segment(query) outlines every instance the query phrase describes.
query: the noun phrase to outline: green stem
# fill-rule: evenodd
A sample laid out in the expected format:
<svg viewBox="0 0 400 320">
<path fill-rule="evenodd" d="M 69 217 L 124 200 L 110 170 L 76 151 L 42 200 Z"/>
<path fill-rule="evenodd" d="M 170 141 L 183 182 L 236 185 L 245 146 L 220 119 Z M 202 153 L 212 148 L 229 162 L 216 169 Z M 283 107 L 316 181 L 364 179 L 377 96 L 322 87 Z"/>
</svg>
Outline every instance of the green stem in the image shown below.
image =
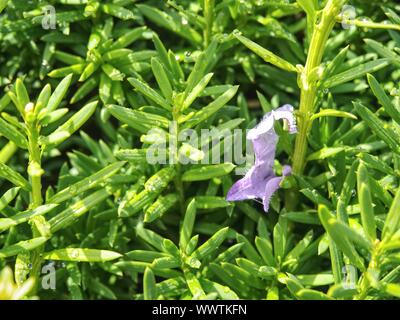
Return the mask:
<svg viewBox="0 0 400 320">
<path fill-rule="evenodd" d="M 293 174 L 298 175 L 302 175 L 306 163 L 307 149 L 307 138 L 312 124 L 311 117 L 315 111 L 315 104 L 318 91 L 318 74 L 317 69 L 321 64 L 329 36 L 335 24 L 337 16 L 346 1 L 344 0 L 329 0 L 325 7 L 321 13 L 321 20 L 314 28 L 310 43 L 306 64 L 304 68 L 298 77 L 299 86 L 301 91 L 300 98 L 300 103 L 298 115 L 298 132 L 296 139 L 292 162 Z M 288 211 L 292 211 L 296 208 L 298 201 L 298 196 L 296 190 L 290 188 L 285 195 L 285 206 Z"/>
<path fill-rule="evenodd" d="M 299 83 L 301 91 L 299 114 L 299 132 L 296 138 L 293 160 L 293 173 L 299 175 L 303 173 L 307 151 L 307 137 L 312 123 L 310 119 L 314 111 L 315 100 L 318 92 L 317 83 L 315 76 L 315 71 L 321 64 L 327 41 L 336 21 L 336 17 L 342 8 L 344 1 L 340 1 L 330 0 L 322 11 L 321 20 L 314 28 L 306 64 L 302 74 L 299 75 Z"/>
<path fill-rule="evenodd" d="M 204 31 L 204 45 L 206 48 L 209 44 L 211 40 L 212 34 L 212 30 L 214 18 L 214 8 L 215 0 L 204 0 L 204 16 L 206 23 L 206 27 Z"/>
<path fill-rule="evenodd" d="M 176 177 L 174 181 L 175 183 L 175 187 L 178 193 L 179 199 L 180 209 L 182 216 L 185 214 L 185 198 L 183 184 L 181 177 L 181 167 L 180 163 L 176 163 L 178 164 L 175 166 L 177 173 L 176 172 Z"/>
<path fill-rule="evenodd" d="M 379 245 L 378 248 L 375 248 L 372 254 L 372 257 L 367 270 L 363 273 L 361 280 L 360 287 L 359 285 L 360 290 L 359 294 L 355 297 L 355 300 L 365 300 L 365 299 L 368 295 L 368 293 L 372 286 L 367 276 L 367 272 L 376 272 L 378 269 L 378 275 L 379 273 L 379 264 L 378 264 L 380 252 L 379 249 Z"/>
<path fill-rule="evenodd" d="M 32 189 L 31 196 L 31 208 L 34 209 L 39 206 L 43 204 L 42 191 L 41 176 L 43 172 L 41 165 L 41 152 L 40 147 L 38 143 L 39 133 L 35 123 L 29 124 L 28 135 L 29 162 L 28 172 L 30 179 Z"/>
<path fill-rule="evenodd" d="M 395 30 L 400 31 L 400 25 L 387 23 L 378 23 L 370 21 L 366 21 L 354 19 L 343 19 L 343 17 L 339 16 L 335 19 L 340 23 L 344 23 L 350 26 L 354 26 L 359 27 L 373 29 L 380 29 Z"/>
<path fill-rule="evenodd" d="M 25 121 L 28 129 L 28 143 L 29 159 L 28 172 L 31 185 L 31 199 L 30 208 L 34 209 L 43 204 L 42 190 L 41 177 L 43 173 L 43 169 L 41 167 L 41 149 L 38 142 L 39 136 L 39 130 L 36 119 L 32 119 L 29 121 Z M 29 277 L 35 279 L 35 290 L 37 290 L 39 274 L 41 269 L 42 261 L 41 255 L 44 249 L 44 246 L 40 246 L 31 252 L 32 269 Z M 41 236 L 34 223 L 32 224 L 32 229 L 33 237 Z"/>
<path fill-rule="evenodd" d="M 180 109 L 181 111 L 182 101 L 176 101 L 176 105 L 174 106 L 172 114 L 173 118 L 173 122 L 175 127 L 172 135 L 174 139 L 174 144 L 173 148 L 175 148 L 174 152 L 177 151 L 174 155 L 175 159 L 174 160 L 176 175 L 174 180 L 174 184 L 177 191 L 178 192 L 180 209 L 182 216 L 185 214 L 185 197 L 183 184 L 182 179 L 182 170 L 181 165 L 179 159 L 179 150 L 180 146 L 179 143 L 178 138 L 180 131 L 178 120 L 181 114 Z"/>
</svg>

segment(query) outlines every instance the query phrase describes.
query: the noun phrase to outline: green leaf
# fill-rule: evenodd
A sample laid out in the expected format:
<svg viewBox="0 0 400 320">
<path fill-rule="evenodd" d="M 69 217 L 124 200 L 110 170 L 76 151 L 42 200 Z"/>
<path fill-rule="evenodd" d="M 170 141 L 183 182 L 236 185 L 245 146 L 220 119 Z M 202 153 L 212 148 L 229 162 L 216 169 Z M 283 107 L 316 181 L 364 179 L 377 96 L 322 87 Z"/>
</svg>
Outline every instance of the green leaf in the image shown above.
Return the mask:
<svg viewBox="0 0 400 320">
<path fill-rule="evenodd" d="M 349 148 L 345 147 L 326 147 L 322 149 L 315 152 L 311 154 L 307 157 L 307 161 L 318 160 L 322 160 L 327 158 L 332 157 L 343 151 L 345 151 Z"/>
<path fill-rule="evenodd" d="M 125 256 L 129 258 L 129 259 L 142 261 L 147 262 L 151 262 L 157 258 L 168 256 L 165 253 L 156 251 L 140 250 L 133 250 L 126 253 L 125 252 Z"/>
<path fill-rule="evenodd" d="M 143 227 L 143 224 L 138 224 L 136 228 L 136 232 L 138 236 L 139 237 L 158 250 L 162 252 L 165 252 L 165 248 L 163 247 L 163 243 L 165 239 L 156 233 L 150 230 Z"/>
<path fill-rule="evenodd" d="M 260 237 L 256 237 L 255 242 L 257 249 L 262 257 L 264 261 L 268 266 L 272 266 L 275 267 L 276 265 L 275 259 L 273 253 L 273 249 L 271 244 L 269 240 Z"/>
<path fill-rule="evenodd" d="M 330 223 L 332 227 L 337 229 L 337 231 L 342 233 L 343 237 L 344 237 L 350 242 L 357 246 L 357 248 L 362 248 L 369 251 L 372 251 L 373 243 L 370 239 L 366 238 L 365 235 L 361 234 L 354 229 L 347 225 L 339 221 L 333 221 L 333 219 Z"/>
<path fill-rule="evenodd" d="M 105 250 L 90 249 L 78 248 L 67 248 L 63 249 L 59 249 L 49 252 L 43 254 L 43 259 L 50 260 L 76 261 L 83 262 L 104 262 L 114 260 L 120 258 L 122 255 L 116 252 Z"/>
<path fill-rule="evenodd" d="M 396 174 L 394 170 L 387 164 L 377 157 L 364 152 L 359 154 L 356 156 L 365 162 L 369 168 L 372 168 L 377 170 L 385 174 L 390 175 L 396 176 Z"/>
<path fill-rule="evenodd" d="M 98 102 L 95 101 L 90 103 L 83 107 L 78 111 L 69 119 L 65 123 L 59 127 L 52 133 L 48 136 L 44 137 L 43 136 L 39 138 L 39 143 L 42 145 L 49 146 L 49 145 L 53 146 L 58 144 L 64 141 L 72 135 L 76 131 L 91 117 L 95 110 Z"/>
<path fill-rule="evenodd" d="M 316 189 L 310 188 L 306 188 L 304 189 L 300 189 L 300 192 L 303 194 L 310 200 L 315 204 L 323 204 L 329 208 L 333 207 L 332 206 L 332 203 L 318 192 Z"/>
<path fill-rule="evenodd" d="M 297 211 L 295 212 L 289 212 L 282 214 L 282 217 L 286 218 L 291 221 L 293 221 L 299 223 L 317 225 L 321 224 L 316 213 L 312 212 L 302 212 Z"/>
<path fill-rule="evenodd" d="M 71 185 L 57 193 L 48 199 L 48 202 L 53 203 L 61 203 L 99 185 L 101 183 L 112 176 L 117 172 L 124 166 L 125 162 L 121 161 L 122 162 L 115 162 L 102 169 L 88 177 L 85 178 L 78 182 Z"/>
<path fill-rule="evenodd" d="M 300 289 L 296 294 L 300 300 L 332 300 L 334 299 L 325 294 L 321 292 L 315 290 L 309 289 Z"/>
<path fill-rule="evenodd" d="M 114 292 L 107 286 L 102 283 L 96 278 L 93 277 L 89 279 L 90 287 L 91 289 L 102 297 L 112 300 L 117 300 L 117 298 Z"/>
<path fill-rule="evenodd" d="M 15 244 L 9 246 L 2 249 L 0 249 L 0 259 L 2 259 L 13 256 L 23 253 L 27 251 L 30 251 L 44 244 L 48 239 L 49 238 L 42 237 L 38 237 L 29 240 L 23 241 L 21 241 Z"/>
<path fill-rule="evenodd" d="M 154 202 L 154 201 L 157 197 L 159 195 L 160 191 L 157 190 L 155 191 L 144 190 L 137 194 L 130 200 L 120 209 L 118 211 L 118 215 L 121 217 L 129 217 L 134 215 L 138 213 L 144 208 Z"/>
<path fill-rule="evenodd" d="M 17 172 L 8 166 L 0 162 L 0 177 L 1 177 L 9 181 L 18 187 L 22 187 L 24 189 L 29 191 L 31 190 L 31 186 L 29 182 Z"/>
<path fill-rule="evenodd" d="M 206 291 L 207 292 L 217 292 L 220 298 L 224 300 L 237 300 L 239 299 L 238 295 L 227 286 L 224 286 L 219 284 L 215 282 L 210 281 L 206 279 L 199 279 L 202 286 Z"/>
<path fill-rule="evenodd" d="M 66 64 L 70 65 L 84 63 L 85 61 L 83 58 L 77 55 L 72 54 L 57 50 L 55 52 L 54 50 L 53 57 L 56 59 Z"/>
<path fill-rule="evenodd" d="M 245 37 L 240 34 L 240 32 L 235 32 L 234 30 L 234 36 L 248 48 L 258 55 L 259 56 L 265 61 L 272 64 L 277 67 L 290 72 L 297 72 L 297 68 L 294 66 L 289 62 L 281 58 L 275 54 L 268 50 L 262 47 L 256 43 Z"/>
<path fill-rule="evenodd" d="M 197 277 L 191 272 L 187 269 L 184 270 L 184 274 L 186 281 L 187 285 L 190 291 L 193 296 L 193 299 L 205 299 L 206 295 Z"/>
<path fill-rule="evenodd" d="M 377 136 L 381 139 L 395 152 L 400 154 L 400 145 L 399 140 L 395 133 L 382 122 L 376 115 L 363 105 L 359 102 L 353 102 L 357 112 L 360 116 Z"/>
<path fill-rule="evenodd" d="M 167 254 L 171 254 L 170 255 L 180 259 L 181 255 L 180 251 L 176 245 L 175 246 L 174 242 L 168 239 L 164 239 L 163 242 L 163 248 L 166 250 L 163 250 L 169 253 Z"/>
<path fill-rule="evenodd" d="M 260 265 L 264 264 L 263 260 L 257 251 L 249 240 L 244 236 L 238 233 L 236 235 L 236 239 L 238 243 L 243 243 L 242 250 L 243 253 L 246 258 L 250 260 L 252 264 L 256 264 Z M 240 258 L 236 258 L 238 263 Z"/>
<path fill-rule="evenodd" d="M 51 94 L 51 88 L 50 84 L 46 84 L 41 91 L 37 99 L 35 107 L 35 114 L 39 114 L 40 111 L 46 107 L 47 107 Z"/>
<path fill-rule="evenodd" d="M 76 201 L 76 202 L 68 207 L 63 211 L 48 221 L 50 222 L 51 228 L 52 233 L 56 232 L 59 230 L 68 226 L 75 221 L 81 216 L 100 203 L 104 200 L 109 196 L 108 192 L 105 190 L 99 190 L 94 192 L 88 196 L 81 200 Z"/>
<path fill-rule="evenodd" d="M 189 76 L 188 75 L 187 83 L 184 94 L 185 100 L 188 96 L 206 75 L 206 73 L 215 58 L 218 45 L 218 42 L 215 38 L 207 47 L 205 51 L 200 54 Z"/>
<path fill-rule="evenodd" d="M 229 174 L 235 167 L 235 165 L 231 163 L 223 163 L 225 164 L 209 165 L 203 166 L 199 168 L 192 169 L 186 170 L 182 176 L 182 181 L 200 181 L 207 180 Z"/>
<path fill-rule="evenodd" d="M 129 126 L 142 133 L 147 134 L 150 130 L 156 128 L 154 127 L 168 128 L 169 124 L 169 120 L 159 115 L 147 113 L 142 111 L 134 110 L 128 108 L 122 107 L 115 105 L 108 105 L 107 108 L 113 116 L 122 122 L 128 124 Z"/>
<path fill-rule="evenodd" d="M 42 126 L 46 126 L 60 119 L 65 115 L 68 113 L 69 109 L 65 108 L 61 108 L 50 113 L 45 112 L 47 113 L 42 117 L 41 115 L 39 118 L 40 122 Z"/>
<path fill-rule="evenodd" d="M 320 274 L 315 274 L 297 275 L 297 277 L 302 284 L 302 285 L 307 286 L 324 286 L 332 284 L 334 281 L 333 275 L 331 274 L 326 274 L 322 273 Z"/>
<path fill-rule="evenodd" d="M 102 64 L 101 67 L 103 72 L 113 81 L 123 81 L 125 77 L 125 74 L 120 71 L 116 68 L 109 64 Z"/>
<path fill-rule="evenodd" d="M 399 215 L 400 209 L 400 188 L 396 191 L 396 195 L 393 201 L 392 205 L 388 214 L 385 221 L 384 228 L 382 234 L 382 239 L 385 241 L 389 240 L 399 229 L 400 227 L 400 213 Z"/>
<path fill-rule="evenodd" d="M 127 20 L 134 19 L 135 16 L 134 16 L 133 12 L 121 6 L 113 4 L 101 4 L 101 9 L 106 13 L 122 20 Z"/>
<path fill-rule="evenodd" d="M 91 92 L 96 88 L 98 87 L 99 83 L 98 77 L 92 77 L 86 81 L 80 86 L 72 97 L 70 101 L 71 105 L 83 99 L 84 98 Z M 102 98 L 104 92 L 100 92 Z M 108 78 L 105 74 L 104 77 L 108 79 Z M 101 90 L 100 87 L 99 90 Z"/>
<path fill-rule="evenodd" d="M 147 84 L 140 80 L 133 78 L 128 78 L 128 80 L 133 87 L 138 91 L 148 98 L 156 103 L 160 106 L 167 110 L 171 110 L 171 107 L 167 101 L 158 93 Z"/>
<path fill-rule="evenodd" d="M 360 161 L 355 160 L 352 164 L 348 171 L 341 190 L 337 205 L 337 216 L 338 220 L 346 224 L 348 224 L 349 219 L 347 214 L 346 207 L 349 203 L 351 199 L 353 190 L 354 190 L 356 182 L 356 171 Z"/>
<path fill-rule="evenodd" d="M 149 268 L 146 268 L 144 273 L 143 280 L 143 287 L 144 299 L 147 300 L 155 300 L 157 297 L 157 290 L 155 278 L 153 271 Z"/>
<path fill-rule="evenodd" d="M 322 85 L 326 88 L 331 88 L 339 85 L 353 80 L 363 76 L 368 73 L 375 72 L 389 65 L 391 60 L 387 59 L 379 59 L 377 60 L 368 62 L 349 69 L 341 73 L 335 75 L 326 80 Z"/>
<path fill-rule="evenodd" d="M 32 210 L 28 210 L 24 212 L 20 213 L 8 218 L 0 218 L 0 232 L 2 232 L 8 229 L 13 226 L 23 223 L 36 216 L 44 215 L 45 214 L 50 211 L 58 205 L 55 204 L 50 204 L 46 205 L 43 205 L 36 208 Z"/>
<path fill-rule="evenodd" d="M 323 79 L 326 79 L 332 76 L 343 64 L 347 56 L 350 47 L 349 45 L 344 48 L 337 54 L 333 60 L 328 63 L 324 72 Z"/>
<path fill-rule="evenodd" d="M 190 118 L 184 122 L 184 128 L 190 128 L 198 124 L 207 119 L 219 110 L 226 105 L 226 103 L 232 99 L 238 90 L 239 86 L 233 86 L 222 95 L 212 102 L 198 111 Z"/>
<path fill-rule="evenodd" d="M 364 264 L 361 258 L 356 251 L 356 250 L 352 243 L 350 243 L 348 239 L 337 226 L 337 222 L 335 218 L 330 214 L 328 209 L 324 205 L 320 205 L 318 209 L 318 213 L 322 224 L 329 235 L 332 239 L 343 252 L 347 256 L 351 262 L 361 270 L 365 270 Z"/>
<path fill-rule="evenodd" d="M 385 92 L 381 85 L 378 82 L 371 74 L 368 74 L 368 81 L 372 91 L 377 98 L 379 102 L 383 107 L 388 115 L 395 121 L 400 125 L 400 110 L 393 104 L 388 96 Z"/>
<path fill-rule="evenodd" d="M 287 254 L 285 258 L 284 263 L 288 263 L 290 264 L 294 262 L 294 263 L 298 263 L 298 261 L 303 253 L 307 248 L 310 244 L 314 235 L 312 230 L 310 230 L 304 237 L 301 241 L 299 241 L 293 249 Z"/>
<path fill-rule="evenodd" d="M 18 194 L 21 188 L 19 187 L 15 187 L 8 190 L 1 196 L 0 201 L 0 211 L 4 209 Z"/>
<path fill-rule="evenodd" d="M 381 56 L 385 58 L 391 59 L 393 61 L 398 65 L 400 65 L 400 57 L 393 51 L 386 47 L 381 43 L 371 39 L 364 39 L 364 41 L 367 45 L 369 47 L 379 54 Z"/>
<path fill-rule="evenodd" d="M 151 64 L 152 70 L 157 82 L 160 89 L 164 96 L 168 101 L 172 101 L 172 97 L 173 91 L 169 78 L 162 64 L 158 58 L 153 57 L 151 60 Z"/>
<path fill-rule="evenodd" d="M 389 283 L 384 286 L 384 289 L 386 293 L 397 298 L 400 298 L 400 285 L 398 284 L 393 283 Z"/>
<path fill-rule="evenodd" d="M 53 93 L 50 97 L 46 106 L 46 107 L 50 112 L 55 110 L 59 105 L 67 92 L 71 82 L 72 76 L 72 74 L 70 74 L 64 78 L 59 84 L 56 88 Z"/>
<path fill-rule="evenodd" d="M 336 284 L 342 283 L 343 279 L 343 275 L 342 272 L 344 265 L 342 252 L 341 252 L 336 244 L 330 236 L 326 234 L 326 237 L 328 241 L 328 247 L 329 245 L 331 263 L 332 271 L 334 277 L 335 283 Z"/>
<path fill-rule="evenodd" d="M 208 73 L 202 78 L 188 94 L 185 99 L 182 106 L 182 110 L 184 110 L 188 108 L 195 100 L 195 99 L 201 95 L 211 79 L 213 75 L 213 73 Z"/>
<path fill-rule="evenodd" d="M 144 222 L 149 223 L 161 217 L 178 202 L 179 198 L 177 194 L 173 193 L 172 193 L 165 196 L 159 196 L 157 200 L 145 210 Z"/>
<path fill-rule="evenodd" d="M 99 61 L 95 61 L 97 62 L 89 62 L 85 67 L 82 72 L 80 78 L 77 80 L 80 82 L 86 81 L 88 79 L 92 76 L 101 65 Z"/>
<path fill-rule="evenodd" d="M 285 218 L 281 217 L 279 217 L 279 219 L 275 226 L 274 225 L 273 234 L 274 254 L 275 258 L 279 265 L 283 261 L 286 251 L 287 246 L 288 228 L 288 222 Z"/>
<path fill-rule="evenodd" d="M 214 252 L 219 249 L 220 245 L 223 243 L 227 236 L 229 229 L 229 227 L 225 227 L 216 232 L 213 236 L 209 239 L 197 249 L 193 252 L 192 257 L 197 258 L 195 259 L 201 260 Z"/>
<path fill-rule="evenodd" d="M 146 161 L 146 159 L 147 149 L 120 149 L 122 150 L 118 150 L 115 154 L 116 158 L 123 161 L 127 161 L 135 163 L 138 162 L 142 162 Z"/>
<path fill-rule="evenodd" d="M 0 119 L 0 134 L 4 136 L 8 139 L 13 142 L 19 147 L 25 149 L 27 149 L 28 142 L 24 135 L 18 131 L 15 127 L 7 122 L 1 118 Z"/>
<path fill-rule="evenodd" d="M 52 78 L 59 78 L 68 76 L 71 73 L 78 75 L 82 74 L 83 70 L 84 71 L 86 64 L 82 63 L 83 64 L 77 64 L 70 66 L 65 67 L 57 69 L 55 69 L 48 73 L 48 76 Z"/>
<path fill-rule="evenodd" d="M 115 40 L 111 47 L 108 49 L 112 50 L 119 49 L 127 47 L 137 40 L 143 36 L 144 32 L 145 32 L 149 29 L 145 26 L 141 27 L 135 28 L 122 35 L 122 36 Z"/>
<path fill-rule="evenodd" d="M 7 7 L 9 0 L 0 0 L 0 13 L 5 9 L 3 8 Z"/>
<path fill-rule="evenodd" d="M 361 211 L 361 220 L 365 233 L 372 241 L 376 241 L 376 228 L 374 210 L 372 204 L 372 199 L 370 189 L 370 184 L 369 180 L 368 171 L 364 164 L 361 161 L 358 169 L 357 178 L 358 194 L 360 207 Z"/>
<path fill-rule="evenodd" d="M 165 188 L 167 187 L 170 182 L 175 177 L 176 173 L 175 168 L 171 166 L 170 167 L 166 167 L 160 170 L 149 178 L 145 183 L 144 185 L 145 189 L 151 192 L 160 192 Z"/>
<path fill-rule="evenodd" d="M 182 37 L 190 41 L 194 45 L 196 46 L 200 44 L 202 40 L 202 38 L 200 34 L 189 26 L 182 24 L 182 21 L 180 17 L 172 16 L 167 13 L 156 8 L 148 5 L 142 4 L 138 4 L 137 6 L 139 10 L 142 14 L 153 22 L 162 27 L 174 32 L 178 34 Z"/>
<path fill-rule="evenodd" d="M 165 47 L 156 33 L 153 33 L 152 38 L 154 45 L 158 54 L 159 59 L 161 60 L 164 65 L 170 69 L 170 64 L 168 56 L 168 53 Z"/>
<path fill-rule="evenodd" d="M 322 109 L 321 111 L 311 116 L 310 121 L 314 121 L 316 119 L 323 117 L 336 117 L 347 118 L 357 120 L 357 117 L 351 113 L 346 112 L 334 109 Z"/>
<path fill-rule="evenodd" d="M 206 209 L 212 210 L 210 209 L 225 208 L 230 206 L 233 205 L 224 198 L 225 197 L 211 196 L 197 196 L 195 197 L 196 203 L 196 205 L 198 209 Z"/>
<path fill-rule="evenodd" d="M 193 229 L 196 216 L 196 204 L 195 199 L 191 200 L 187 207 L 186 211 L 181 227 L 179 235 L 180 235 L 179 240 L 179 245 L 181 249 L 185 250 L 190 239 L 192 234 Z"/>
<path fill-rule="evenodd" d="M 25 108 L 25 107 L 30 101 L 30 99 L 26 88 L 21 79 L 17 79 L 16 81 L 16 85 L 15 87 L 17 98 L 21 107 L 21 108 Z"/>
<path fill-rule="evenodd" d="M 347 299 L 349 300 L 356 296 L 358 292 L 357 288 L 349 288 L 347 284 L 337 284 L 335 285 L 330 287 L 328 294 L 330 296 L 337 299 Z"/>
<path fill-rule="evenodd" d="M 238 256 L 244 244 L 242 243 L 237 243 L 218 255 L 214 262 L 217 262 L 230 261 Z"/>
</svg>

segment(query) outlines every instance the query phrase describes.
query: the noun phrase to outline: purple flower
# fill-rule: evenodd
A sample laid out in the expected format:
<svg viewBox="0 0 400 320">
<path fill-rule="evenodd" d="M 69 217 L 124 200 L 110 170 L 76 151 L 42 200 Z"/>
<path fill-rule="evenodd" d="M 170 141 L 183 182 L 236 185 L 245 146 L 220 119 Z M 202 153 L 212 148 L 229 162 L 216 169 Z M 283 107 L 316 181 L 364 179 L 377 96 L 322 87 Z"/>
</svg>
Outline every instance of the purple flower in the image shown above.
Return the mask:
<svg viewBox="0 0 400 320">
<path fill-rule="evenodd" d="M 290 105 L 285 105 L 277 109 L 266 114 L 258 125 L 249 131 L 246 138 L 252 142 L 255 155 L 255 163 L 243 178 L 238 181 L 232 186 L 227 195 L 227 201 L 237 201 L 249 199 L 262 199 L 265 213 L 268 211 L 270 200 L 275 191 L 279 189 L 280 183 L 284 176 L 290 175 L 291 171 L 291 166 L 283 166 L 283 176 L 276 176 L 273 170 L 273 166 L 274 162 L 278 137 L 274 129 L 274 121 L 282 119 L 288 123 L 289 131 L 292 135 L 297 132 L 296 121 L 293 112 L 294 108 Z"/>
</svg>

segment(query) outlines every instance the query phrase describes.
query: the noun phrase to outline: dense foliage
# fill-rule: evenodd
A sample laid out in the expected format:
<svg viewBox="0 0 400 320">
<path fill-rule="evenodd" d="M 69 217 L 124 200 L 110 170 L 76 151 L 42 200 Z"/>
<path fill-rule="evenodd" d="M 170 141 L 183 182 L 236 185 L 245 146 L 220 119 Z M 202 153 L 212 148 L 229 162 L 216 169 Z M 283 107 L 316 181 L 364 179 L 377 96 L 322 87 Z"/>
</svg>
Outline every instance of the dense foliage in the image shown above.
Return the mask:
<svg viewBox="0 0 400 320">
<path fill-rule="evenodd" d="M 396 0 L 371 1 L 351 0 L 145 0 L 0 0 L 0 285 L 0 299 L 277 299 L 400 299 L 400 6 Z M 256 200 L 229 202 L 225 198 L 233 182 L 241 178 L 234 172 L 245 165 L 221 157 L 219 163 L 202 164 L 195 161 L 212 157 L 212 149 L 226 149 L 221 140 L 205 153 L 200 148 L 213 142 L 209 137 L 197 149 L 177 138 L 188 128 L 199 134 L 203 129 L 225 130 L 232 141 L 239 131 L 253 128 L 265 114 L 285 104 L 294 105 L 298 128 L 297 134 L 289 134 L 285 123 L 274 124 L 279 137 L 273 169 L 280 175 L 284 165 L 291 165 L 293 174 L 285 178 L 271 200 L 267 214 Z M 177 152 L 168 154 L 166 164 L 150 162 L 147 156 L 150 148 L 166 136 Z M 246 145 L 244 133 L 240 145 Z"/>
</svg>

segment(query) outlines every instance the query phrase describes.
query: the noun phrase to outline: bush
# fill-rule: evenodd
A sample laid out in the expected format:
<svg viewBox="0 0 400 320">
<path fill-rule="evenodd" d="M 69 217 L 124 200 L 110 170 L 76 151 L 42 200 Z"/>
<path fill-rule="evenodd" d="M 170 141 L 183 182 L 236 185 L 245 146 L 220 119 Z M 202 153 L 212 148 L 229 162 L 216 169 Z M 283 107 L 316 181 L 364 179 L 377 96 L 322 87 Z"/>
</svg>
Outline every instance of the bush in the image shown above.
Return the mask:
<svg viewBox="0 0 400 320">
<path fill-rule="evenodd" d="M 400 297 L 400 142 L 400 22 L 398 1 L 294 0 L 261 1 L 201 0 L 182 1 L 68 0 L 42 1 L 0 0 L 0 189 L 0 297 L 7 299 L 33 298 L 48 299 L 318 299 L 395 299 Z"/>
</svg>

